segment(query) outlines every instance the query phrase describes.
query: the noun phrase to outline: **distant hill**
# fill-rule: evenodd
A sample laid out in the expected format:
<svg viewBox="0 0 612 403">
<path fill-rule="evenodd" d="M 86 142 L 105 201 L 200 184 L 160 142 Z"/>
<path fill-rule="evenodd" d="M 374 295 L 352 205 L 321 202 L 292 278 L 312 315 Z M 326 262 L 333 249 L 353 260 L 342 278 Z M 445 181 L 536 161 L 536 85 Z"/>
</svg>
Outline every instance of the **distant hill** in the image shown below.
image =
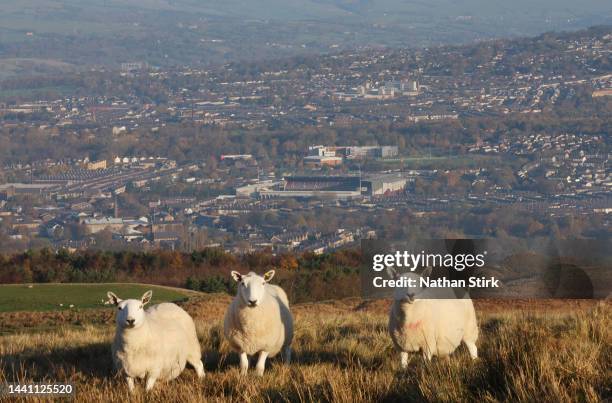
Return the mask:
<svg viewBox="0 0 612 403">
<path fill-rule="evenodd" d="M 156 65 L 209 64 L 232 60 L 245 60 L 292 55 L 307 52 L 329 52 L 337 49 L 370 46 L 420 46 L 444 43 L 458 43 L 503 36 L 531 35 L 554 30 L 571 30 L 612 22 L 612 3 L 605 0 L 586 0 L 579 2 L 567 0 L 515 1 L 483 0 L 247 0 L 27 0 L 17 2 L 0 0 L 0 60 L 26 58 L 51 59 L 78 65 L 117 65 L 122 62 L 140 60 Z"/>
</svg>

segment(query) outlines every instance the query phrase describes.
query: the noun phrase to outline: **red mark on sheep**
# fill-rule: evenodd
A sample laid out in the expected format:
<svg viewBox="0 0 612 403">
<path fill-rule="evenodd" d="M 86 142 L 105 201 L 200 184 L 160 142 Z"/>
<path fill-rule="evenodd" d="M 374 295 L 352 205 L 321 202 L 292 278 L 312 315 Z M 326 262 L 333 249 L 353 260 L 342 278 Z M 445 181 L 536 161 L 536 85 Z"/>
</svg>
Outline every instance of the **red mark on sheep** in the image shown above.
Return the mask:
<svg viewBox="0 0 612 403">
<path fill-rule="evenodd" d="M 408 323 L 405 326 L 405 328 L 410 330 L 414 330 L 420 327 L 422 323 L 422 321 L 420 320 L 414 322 Z"/>
</svg>

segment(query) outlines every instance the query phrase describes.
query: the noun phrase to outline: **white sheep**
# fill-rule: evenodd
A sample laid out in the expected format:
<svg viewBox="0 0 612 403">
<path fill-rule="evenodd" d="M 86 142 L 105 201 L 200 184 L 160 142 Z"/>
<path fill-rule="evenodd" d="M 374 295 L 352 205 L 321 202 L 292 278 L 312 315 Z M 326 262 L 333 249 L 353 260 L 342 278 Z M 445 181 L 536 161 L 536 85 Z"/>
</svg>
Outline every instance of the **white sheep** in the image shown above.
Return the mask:
<svg viewBox="0 0 612 403">
<path fill-rule="evenodd" d="M 151 300 L 152 291 L 148 291 L 139 299 L 120 300 L 113 292 L 108 292 L 109 299 L 118 309 L 116 317 L 116 331 L 112 349 L 113 360 L 116 368 L 121 374 L 125 375 L 131 393 L 134 389 L 134 378 L 146 379 L 146 391 L 151 390 L 157 379 L 164 380 L 170 380 L 176 378 L 182 372 L 187 362 L 195 369 L 199 378 L 204 377 L 204 368 L 201 358 L 201 351 L 194 323 L 190 315 L 178 306 L 172 303 L 161 303 L 144 310 L 144 306 Z"/>
<path fill-rule="evenodd" d="M 451 289 L 420 288 L 420 275 L 410 272 L 399 275 L 392 270 L 393 277 L 397 280 L 401 277 L 414 280 L 417 287 L 396 288 L 394 294 L 394 300 L 391 308 L 389 322 L 389 331 L 395 347 L 401 352 L 401 368 L 406 368 L 408 364 L 408 352 L 421 351 L 424 358 L 430 360 L 432 356 L 446 356 L 452 353 L 459 345 L 463 341 L 467 347 L 472 360 L 477 358 L 477 352 L 476 341 L 478 337 L 478 327 L 474 307 L 472 301 L 469 297 L 457 298 Z M 423 273 L 424 278 L 429 276 L 431 272 L 431 267 Z"/>
<path fill-rule="evenodd" d="M 224 327 L 224 334 L 232 348 L 240 354 L 240 368 L 243 375 L 247 373 L 249 364 L 248 356 L 260 353 L 256 367 L 256 375 L 263 376 L 267 357 L 272 357 L 282 351 L 286 364 L 290 364 L 291 356 L 291 344 L 293 336 L 293 320 L 286 294 L 280 287 L 269 283 L 276 271 L 270 270 L 262 277 L 253 272 L 243 275 L 233 270 L 231 275 L 238 284 L 237 293 L 225 314 Z"/>
</svg>

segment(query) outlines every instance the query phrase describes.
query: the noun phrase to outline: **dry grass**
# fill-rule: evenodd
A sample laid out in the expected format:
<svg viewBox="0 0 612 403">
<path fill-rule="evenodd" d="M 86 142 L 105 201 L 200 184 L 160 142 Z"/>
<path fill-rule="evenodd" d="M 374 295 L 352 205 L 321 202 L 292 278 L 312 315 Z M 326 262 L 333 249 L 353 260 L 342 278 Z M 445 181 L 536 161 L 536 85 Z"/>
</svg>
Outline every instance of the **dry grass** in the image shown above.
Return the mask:
<svg viewBox="0 0 612 403">
<path fill-rule="evenodd" d="M 215 296 L 185 306 L 195 316 L 205 357 L 206 377 L 201 383 L 190 368 L 169 384 L 158 384 L 150 395 L 144 395 L 141 383 L 133 401 L 337 401 L 341 402 L 380 401 L 555 401 L 600 401 L 611 397 L 610 307 L 608 303 L 586 304 L 558 303 L 549 306 L 498 304 L 479 303 L 477 307 L 482 335 L 479 342 L 480 358 L 473 363 L 463 347 L 449 359 L 435 359 L 429 364 L 414 355 L 408 370 L 400 370 L 398 354 L 393 351 L 386 329 L 386 303 L 365 304 L 352 300 L 295 306 L 296 336 L 294 343 L 294 363 L 287 367 L 277 359 L 272 359 L 264 377 L 259 379 L 252 373 L 244 378 L 238 375 L 238 356 L 229 352 L 222 336 L 221 317 L 229 297 Z M 16 333 L 0 336 L 0 382 L 15 381 L 69 381 L 76 384 L 78 401 L 129 401 L 124 380 L 112 376 L 110 353 L 112 324 L 71 326 L 64 324 L 54 329 L 25 334 Z"/>
</svg>

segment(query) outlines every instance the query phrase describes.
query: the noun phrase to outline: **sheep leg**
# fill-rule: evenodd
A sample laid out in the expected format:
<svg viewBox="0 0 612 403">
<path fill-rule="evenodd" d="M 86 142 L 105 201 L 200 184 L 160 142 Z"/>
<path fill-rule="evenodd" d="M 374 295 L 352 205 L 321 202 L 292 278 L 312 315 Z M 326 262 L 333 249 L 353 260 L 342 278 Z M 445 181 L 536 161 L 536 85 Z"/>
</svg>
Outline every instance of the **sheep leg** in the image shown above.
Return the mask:
<svg viewBox="0 0 612 403">
<path fill-rule="evenodd" d="M 402 369 L 406 369 L 408 366 L 408 353 L 402 351 L 400 354 L 401 363 L 401 367 Z"/>
<path fill-rule="evenodd" d="M 289 365 L 291 361 L 291 354 L 292 356 L 291 347 L 289 346 L 285 346 L 283 354 L 284 358 L 284 361 L 286 365 Z"/>
<path fill-rule="evenodd" d="M 154 386 L 155 383 L 157 379 L 157 376 L 155 375 L 151 375 L 151 374 L 147 377 L 145 389 L 146 391 L 150 391 Z"/>
<path fill-rule="evenodd" d="M 247 354 L 244 352 L 243 351 L 240 355 L 240 367 L 241 373 L 242 375 L 246 375 L 248 370 L 249 364 L 249 362 Z"/>
<path fill-rule="evenodd" d="M 198 360 L 196 363 L 192 364 L 196 370 L 196 371 L 198 378 L 203 378 L 205 375 L 204 366 L 201 360 Z"/>
<path fill-rule="evenodd" d="M 204 367 L 202 362 L 200 358 L 193 358 L 187 360 L 190 365 L 194 368 L 197 374 L 198 378 L 203 378 L 205 375 Z"/>
<path fill-rule="evenodd" d="M 477 347 L 474 342 L 469 341 L 471 342 L 464 341 L 468 349 L 470 355 L 472 359 L 474 359 L 478 358 L 477 349 Z"/>
<path fill-rule="evenodd" d="M 134 382 L 134 378 L 127 376 L 126 379 L 128 387 L 128 389 L 130 393 L 134 392 L 135 386 Z"/>
<path fill-rule="evenodd" d="M 256 366 L 256 374 L 259 376 L 263 376 L 265 368 L 265 363 L 269 353 L 265 351 L 261 351 Z"/>
<path fill-rule="evenodd" d="M 428 340 L 426 337 L 424 346 L 421 348 L 423 359 L 427 361 L 431 361 L 433 354 L 433 352 L 437 350 L 438 349 L 436 341 L 429 339 Z"/>
</svg>

